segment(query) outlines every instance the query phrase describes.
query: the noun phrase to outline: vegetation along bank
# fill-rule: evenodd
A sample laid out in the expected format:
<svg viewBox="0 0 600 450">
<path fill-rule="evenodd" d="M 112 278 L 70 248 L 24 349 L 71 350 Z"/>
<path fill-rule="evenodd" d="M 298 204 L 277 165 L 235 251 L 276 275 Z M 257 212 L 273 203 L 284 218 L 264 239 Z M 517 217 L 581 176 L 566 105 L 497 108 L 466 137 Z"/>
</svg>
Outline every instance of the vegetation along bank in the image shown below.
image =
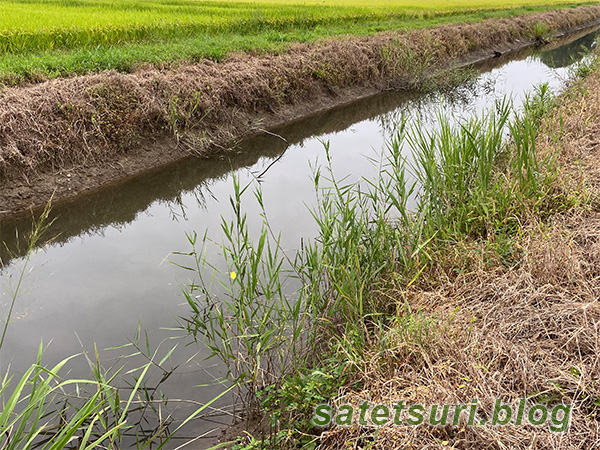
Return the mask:
<svg viewBox="0 0 600 450">
<path fill-rule="evenodd" d="M 112 71 L 46 80 L 52 73 L 42 73 L 37 80 L 33 71 L 22 71 L 26 75 L 3 76 L 4 84 L 0 91 L 0 214 L 8 214 L 45 204 L 54 192 L 56 199 L 61 199 L 194 154 L 205 157 L 220 153 L 237 139 L 303 115 L 383 89 L 398 88 L 418 88 L 460 81 L 463 73 L 452 69 L 470 62 L 550 38 L 596 22 L 600 16 L 600 6 L 585 6 L 548 11 L 502 10 L 490 13 L 484 21 L 480 15 L 462 17 L 448 13 L 451 23 L 439 25 L 440 17 L 419 12 L 422 28 L 379 32 L 364 36 L 348 36 L 291 45 L 264 53 L 231 53 L 219 62 L 203 58 L 195 63 L 137 66 L 129 73 Z M 45 52 L 42 40 L 22 38 L 23 46 Z M 77 36 L 64 39 L 64 47 L 85 37 Z M 72 70 L 75 74 L 93 69 L 79 67 Z M 15 52 L 7 47 L 4 52 Z"/>
<path fill-rule="evenodd" d="M 600 72 L 597 58 L 577 67 L 578 78 L 559 98 L 551 94 L 547 86 L 541 85 L 512 120 L 512 108 L 506 100 L 480 116 L 457 123 L 440 113 L 438 130 L 426 130 L 418 123 L 400 123 L 377 178 L 352 186 L 336 180 L 326 166 L 314 176 L 321 202 L 314 212 L 320 231 L 314 243 L 303 246 L 292 264 L 304 288 L 300 292 L 301 306 L 280 302 L 282 273 L 275 270 L 281 263 L 268 244 L 268 229 L 255 247 L 247 238 L 246 216 L 238 215 L 229 228 L 240 232 L 225 239 L 226 255 L 237 274 L 232 301 L 207 316 L 202 310 L 203 296 L 188 297 L 196 312 L 189 328 L 214 346 L 215 351 L 244 382 L 251 380 L 262 420 L 245 422 L 246 431 L 232 444 L 235 449 L 279 448 L 336 449 L 585 449 L 598 447 L 600 427 L 600 345 L 598 330 L 600 322 L 600 181 L 599 162 Z M 476 400 L 479 408 L 469 424 L 468 413 L 454 423 L 452 411 L 442 426 L 378 424 L 371 414 L 361 423 L 359 408 L 365 401 L 373 405 L 470 405 Z M 568 407 L 570 414 L 560 427 L 518 421 L 516 414 L 499 422 L 491 415 L 498 400 L 517 411 L 520 405 L 540 405 L 550 411 Z M 354 405 L 355 416 L 339 426 L 313 423 L 315 407 Z M 416 207 L 407 213 L 407 201 L 413 191 L 408 174 L 416 175 L 421 192 Z M 243 288 L 257 281 L 266 301 L 257 302 Z M 407 166 L 403 155 L 408 147 L 414 160 Z M 231 205 L 238 211 L 240 194 L 238 189 Z M 269 338 L 248 339 L 254 330 Z M 262 268 L 262 277 L 255 276 L 252 267 Z M 440 407 L 434 419 L 444 417 Z M 508 126 L 510 138 L 503 139 Z"/>
</svg>

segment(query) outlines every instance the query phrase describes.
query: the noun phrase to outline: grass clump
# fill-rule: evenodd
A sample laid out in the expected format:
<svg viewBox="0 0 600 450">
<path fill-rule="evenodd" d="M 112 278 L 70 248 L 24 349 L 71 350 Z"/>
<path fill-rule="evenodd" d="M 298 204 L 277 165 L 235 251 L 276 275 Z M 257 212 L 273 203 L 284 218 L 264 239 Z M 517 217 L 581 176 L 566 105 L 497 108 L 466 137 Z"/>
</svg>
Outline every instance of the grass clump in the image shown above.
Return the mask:
<svg viewBox="0 0 600 450">
<path fill-rule="evenodd" d="M 537 148 L 539 126 L 556 104 L 546 85 L 542 85 L 528 98 L 523 111 L 515 111 L 508 100 L 498 102 L 494 109 L 469 120 L 450 118 L 439 112 L 436 126 L 403 118 L 378 165 L 380 176 L 353 184 L 335 178 L 327 148 L 328 165 L 313 172 L 318 205 L 312 212 L 318 227 L 318 238 L 303 245 L 293 258 L 280 248 L 279 238 L 271 232 L 259 189 L 254 193 L 265 221 L 256 243 L 251 239 L 246 216 L 241 213 L 241 196 L 249 189 L 235 185 L 232 222 L 223 222 L 225 241 L 220 248 L 232 272 L 222 294 L 216 296 L 205 281 L 193 284 L 185 296 L 194 312 L 186 324 L 189 332 L 209 345 L 250 397 L 250 410 L 261 411 L 263 420 L 252 439 L 240 439 L 235 448 L 339 448 L 343 439 L 361 443 L 364 436 L 376 443 L 378 435 L 358 429 L 333 429 L 324 434 L 309 423 L 314 406 L 337 399 L 351 402 L 360 394 L 369 399 L 386 391 L 378 384 L 403 372 L 425 371 L 406 384 L 417 390 L 431 382 L 432 395 L 441 380 L 427 374 L 430 355 L 436 364 L 451 360 L 461 339 L 467 341 L 473 329 L 452 326 L 469 315 L 455 298 L 432 311 L 426 301 L 454 289 L 474 298 L 473 283 L 499 284 L 492 277 L 518 270 L 532 271 L 523 237 L 532 235 L 532 226 L 544 230 L 555 217 L 571 212 L 576 204 L 559 186 L 556 153 Z M 205 251 L 193 250 L 198 275 L 206 272 Z M 427 430 L 426 439 L 449 439 L 441 430 Z M 409 399 L 435 403 L 433 398 L 413 397 Z M 499 394 L 530 395 L 517 390 Z M 464 301 L 477 311 L 483 305 Z M 452 397 L 451 404 L 471 401 Z M 473 365 L 482 358 L 472 353 Z M 440 344 L 445 338 L 453 344 Z"/>
</svg>

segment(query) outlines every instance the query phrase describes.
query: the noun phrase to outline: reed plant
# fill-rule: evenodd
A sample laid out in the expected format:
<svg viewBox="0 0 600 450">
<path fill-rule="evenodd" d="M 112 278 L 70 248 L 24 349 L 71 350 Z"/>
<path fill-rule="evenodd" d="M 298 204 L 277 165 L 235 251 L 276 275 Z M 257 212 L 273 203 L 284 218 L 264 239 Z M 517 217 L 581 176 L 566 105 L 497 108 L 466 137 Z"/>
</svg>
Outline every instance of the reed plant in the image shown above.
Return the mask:
<svg viewBox="0 0 600 450">
<path fill-rule="evenodd" d="M 233 215 L 231 220 L 222 219 L 221 225 L 224 241 L 218 244 L 228 268 L 227 272 L 220 273 L 206 257 L 207 247 L 211 243 L 206 234 L 200 238 L 196 233 L 187 236 L 193 251 L 185 254 L 193 259 L 194 266 L 182 266 L 199 274 L 199 281 L 192 283 L 183 292 L 194 314 L 183 322 L 189 333 L 206 344 L 214 356 L 219 357 L 227 369 L 227 375 L 238 385 L 246 385 L 253 396 L 257 389 L 273 383 L 280 375 L 288 372 L 296 360 L 296 352 L 302 349 L 305 336 L 303 331 L 307 313 L 304 303 L 286 292 L 285 283 L 295 277 L 285 266 L 287 260 L 277 236 L 273 235 L 265 221 L 259 232 L 257 239 L 253 239 L 242 204 L 242 196 L 249 191 L 249 186 L 242 187 L 234 176 L 234 194 L 230 199 Z M 254 194 L 259 206 L 264 207 L 261 191 L 257 190 Z M 205 280 L 205 273 L 212 273 L 212 280 Z M 215 295 L 217 288 L 222 294 Z M 213 283 L 216 279 L 216 290 Z"/>
<path fill-rule="evenodd" d="M 242 197 L 251 190 L 250 185 L 242 188 L 234 175 L 234 194 L 230 200 L 233 212 L 231 221 L 223 220 L 221 253 L 232 273 L 220 273 L 208 259 L 206 234 L 202 240 L 204 251 L 197 250 L 198 236 L 190 236 L 195 266 L 189 267 L 202 281 L 209 268 L 223 289 L 218 293 L 203 281 L 191 284 L 184 294 L 194 314 L 185 322 L 189 332 L 206 343 L 228 368 L 235 382 L 244 383 L 246 391 L 258 395 L 273 421 L 265 443 L 284 447 L 299 440 L 309 447 L 315 442 L 306 416 L 317 403 L 335 396 L 362 366 L 374 347 L 384 344 L 389 333 L 411 332 L 426 340 L 427 334 L 417 313 L 413 313 L 398 293 L 416 283 L 435 283 L 434 275 L 456 276 L 457 262 L 449 257 L 466 248 L 485 253 L 499 264 L 511 264 L 518 249 L 513 245 L 527 216 L 547 208 L 549 196 L 557 203 L 553 190 L 555 176 L 553 155 L 541 155 L 534 145 L 539 122 L 555 103 L 546 85 L 528 97 L 524 108 L 517 112 L 508 98 L 498 102 L 493 109 L 471 119 L 459 119 L 438 113 L 435 126 L 403 117 L 380 160 L 375 161 L 378 176 L 353 183 L 335 177 L 328 143 L 324 142 L 327 164 L 314 170 L 316 205 L 311 211 L 318 228 L 317 238 L 303 242 L 293 258 L 281 249 L 280 236 L 272 233 L 259 187 L 254 194 L 262 212 L 257 240 L 250 237 L 248 216 L 242 212 Z M 458 256 L 468 265 L 468 254 Z"/>
</svg>

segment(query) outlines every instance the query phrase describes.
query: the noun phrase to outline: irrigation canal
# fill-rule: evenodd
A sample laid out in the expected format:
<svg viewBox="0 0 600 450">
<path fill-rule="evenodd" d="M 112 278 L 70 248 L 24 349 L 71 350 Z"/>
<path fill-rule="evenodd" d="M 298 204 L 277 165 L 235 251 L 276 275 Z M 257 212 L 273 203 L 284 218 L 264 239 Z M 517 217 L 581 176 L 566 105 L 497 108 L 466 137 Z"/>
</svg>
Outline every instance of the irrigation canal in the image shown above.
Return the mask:
<svg viewBox="0 0 600 450">
<path fill-rule="evenodd" d="M 435 115 L 440 109 L 463 118 L 493 106 L 494 102 L 508 94 L 519 107 L 527 93 L 540 83 L 548 83 L 552 89 L 560 89 L 570 75 L 570 66 L 582 58 L 582 48 L 590 48 L 596 40 L 596 31 L 575 36 L 552 47 L 528 50 L 491 59 L 478 66 L 481 74 L 473 84 L 448 92 L 439 92 L 425 95 L 409 92 L 387 92 L 303 119 L 240 143 L 228 157 L 221 160 L 191 159 L 103 189 L 53 208 L 54 222 L 46 235 L 54 240 L 39 247 L 33 255 L 0 356 L 0 369 L 19 376 L 35 359 L 41 340 L 45 346 L 43 361 L 50 365 L 83 349 L 93 353 L 94 342 L 108 367 L 123 350 L 104 350 L 134 340 L 138 323 L 147 333 L 152 347 L 160 344 L 162 355 L 175 344 L 179 345 L 165 365 L 179 367 L 162 387 L 168 398 L 208 401 L 223 388 L 214 380 L 224 373 L 213 360 L 203 360 L 209 353 L 177 330 L 177 318 L 189 316 L 189 309 L 180 291 L 192 274 L 166 261 L 189 262 L 169 253 L 191 250 L 185 234 L 194 231 L 220 241 L 220 216 L 231 217 L 229 198 L 233 191 L 232 172 L 245 184 L 260 181 L 271 227 L 282 234 L 282 246 L 287 249 L 297 249 L 301 240 L 315 236 L 316 228 L 308 208 L 316 202 L 311 175 L 316 165 L 325 163 L 324 141 L 328 143 L 336 177 L 350 182 L 372 175 L 377 168 L 368 158 L 378 158 L 402 115 L 423 120 L 425 126 L 435 126 Z M 2 319 L 8 314 L 10 285 L 15 283 L 23 264 L 23 238 L 31 228 L 31 219 L 7 219 L 0 223 L 1 258 L 4 265 L 0 270 L 0 294 Z M 192 423 L 180 438 L 209 434 L 186 449 L 207 447 L 217 432 L 210 431 L 232 421 L 228 414 L 218 414 Z M 89 369 L 84 358 L 76 358 L 70 366 L 70 376 L 88 377 Z M 255 230 L 260 226 L 259 207 L 250 194 L 246 210 Z M 179 418 L 194 410 L 194 405 L 172 402 Z M 216 253 L 208 257 L 225 273 L 221 257 Z M 181 438 L 171 442 L 172 447 L 182 444 Z"/>
</svg>

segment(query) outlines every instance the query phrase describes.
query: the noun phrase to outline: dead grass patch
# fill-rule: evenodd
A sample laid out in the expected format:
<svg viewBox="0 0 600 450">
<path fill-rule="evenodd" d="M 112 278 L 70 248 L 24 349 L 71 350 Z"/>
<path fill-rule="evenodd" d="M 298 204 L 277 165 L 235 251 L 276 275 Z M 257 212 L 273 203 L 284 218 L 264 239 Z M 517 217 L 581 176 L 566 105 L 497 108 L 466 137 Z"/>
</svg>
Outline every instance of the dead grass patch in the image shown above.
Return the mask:
<svg viewBox="0 0 600 450">
<path fill-rule="evenodd" d="M 554 224 L 550 233 L 542 234 L 536 229 L 529 229 L 522 267 L 511 270 L 480 271 L 463 275 L 452 281 L 446 281 L 434 290 L 397 290 L 394 295 L 410 304 L 419 334 L 392 327 L 381 340 L 367 364 L 359 370 L 363 388 L 360 392 L 344 391 L 340 398 L 345 402 L 360 404 L 366 399 L 376 403 L 464 404 L 478 398 L 478 413 L 492 412 L 497 397 L 515 406 L 521 398 L 528 398 L 530 404 L 546 400 L 550 406 L 562 402 L 573 405 L 571 425 L 566 433 L 554 433 L 543 427 L 509 425 L 502 427 L 479 426 L 413 427 L 389 427 L 380 429 L 377 434 L 367 428 L 334 429 L 323 434 L 320 449 L 360 448 L 387 449 L 397 448 L 530 449 L 598 448 L 600 441 L 599 407 L 596 400 L 600 398 L 600 275 L 597 268 L 600 240 L 600 216 L 595 213 L 583 220 L 579 217 Z M 475 422 L 491 419 L 481 414 Z"/>
</svg>

